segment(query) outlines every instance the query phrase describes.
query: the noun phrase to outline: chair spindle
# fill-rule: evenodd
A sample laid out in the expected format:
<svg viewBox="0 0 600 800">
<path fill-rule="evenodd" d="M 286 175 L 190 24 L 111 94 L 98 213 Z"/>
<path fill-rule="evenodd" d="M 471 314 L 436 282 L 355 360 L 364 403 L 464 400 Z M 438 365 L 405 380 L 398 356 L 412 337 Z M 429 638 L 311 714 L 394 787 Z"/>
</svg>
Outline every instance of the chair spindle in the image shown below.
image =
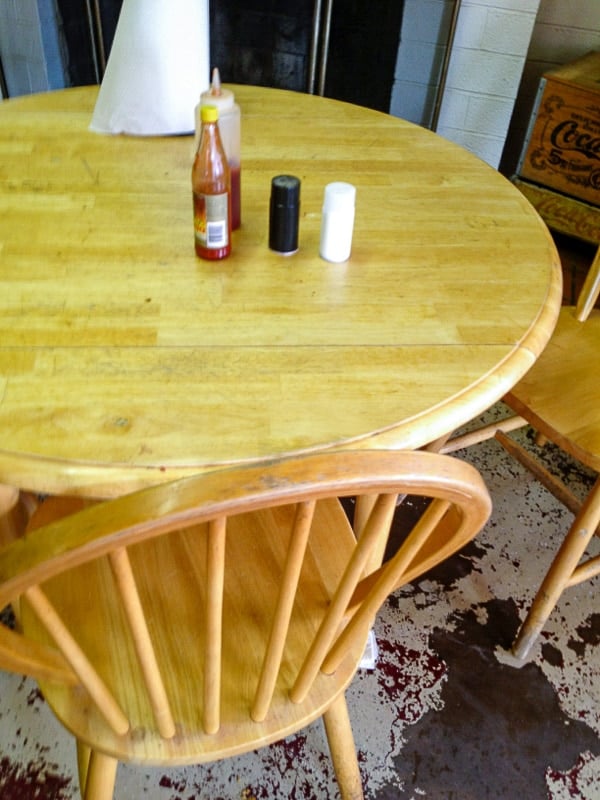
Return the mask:
<svg viewBox="0 0 600 800">
<path fill-rule="evenodd" d="M 130 725 L 129 721 L 106 685 L 102 680 L 64 624 L 51 603 L 39 586 L 31 586 L 24 594 L 35 613 L 55 642 L 90 695 L 109 725 L 117 734 L 122 735 L 128 732 Z"/>
<path fill-rule="evenodd" d="M 157 726 L 161 736 L 168 739 L 175 735 L 175 726 L 164 683 L 160 671 L 131 566 L 130 560 L 124 547 L 109 553 L 109 559 L 132 635 L 134 644 Z"/>
<path fill-rule="evenodd" d="M 220 728 L 220 704 L 222 649 L 222 624 L 226 534 L 227 519 L 224 515 L 213 520 L 208 525 L 207 552 L 207 586 L 206 609 L 206 634 L 204 676 L 204 707 L 203 726 L 206 734 L 215 734 Z"/>
<path fill-rule="evenodd" d="M 251 713 L 252 719 L 257 722 L 264 720 L 270 704 L 280 667 L 288 628 L 301 570 L 312 523 L 316 502 L 312 500 L 297 504 L 288 551 L 272 626 L 254 702 Z"/>
<path fill-rule="evenodd" d="M 305 698 L 337 633 L 351 598 L 378 541 L 382 525 L 391 519 L 389 507 L 395 507 L 397 494 L 380 494 L 377 499 L 336 592 L 301 668 L 289 695 L 292 702 L 299 703 Z"/>
<path fill-rule="evenodd" d="M 428 507 L 398 551 L 381 570 L 379 577 L 359 607 L 346 628 L 342 631 L 322 665 L 322 671 L 327 674 L 333 673 L 348 650 L 358 638 L 363 637 L 372 623 L 377 611 L 388 595 L 401 583 L 402 577 L 422 547 L 427 541 L 432 531 L 441 520 L 450 506 L 449 501 L 436 499 Z"/>
</svg>

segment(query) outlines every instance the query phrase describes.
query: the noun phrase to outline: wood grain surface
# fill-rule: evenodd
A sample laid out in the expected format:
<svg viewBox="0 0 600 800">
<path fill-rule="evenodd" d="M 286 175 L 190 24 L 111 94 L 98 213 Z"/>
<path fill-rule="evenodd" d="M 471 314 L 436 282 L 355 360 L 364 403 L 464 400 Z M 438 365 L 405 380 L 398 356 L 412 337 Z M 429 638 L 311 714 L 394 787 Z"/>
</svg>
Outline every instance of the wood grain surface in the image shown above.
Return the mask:
<svg viewBox="0 0 600 800">
<path fill-rule="evenodd" d="M 4 101 L 0 105 L 0 482 L 37 491 L 110 496 L 208 467 L 274 458 L 295 452 L 347 446 L 418 448 L 452 430 L 499 399 L 531 366 L 553 330 L 562 294 L 559 260 L 548 230 L 521 193 L 493 169 L 464 150 L 423 129 L 386 114 L 315 96 L 239 85 L 234 89 L 242 111 L 242 228 L 234 233 L 232 256 L 218 263 L 201 261 L 194 255 L 190 174 L 194 137 L 150 138 L 99 135 L 88 130 L 98 88 L 80 88 Z M 333 180 L 347 180 L 358 187 L 352 256 L 346 264 L 329 264 L 318 256 L 323 187 Z M 268 250 L 268 209 L 271 177 L 286 172 L 302 180 L 299 253 L 289 258 Z"/>
</svg>

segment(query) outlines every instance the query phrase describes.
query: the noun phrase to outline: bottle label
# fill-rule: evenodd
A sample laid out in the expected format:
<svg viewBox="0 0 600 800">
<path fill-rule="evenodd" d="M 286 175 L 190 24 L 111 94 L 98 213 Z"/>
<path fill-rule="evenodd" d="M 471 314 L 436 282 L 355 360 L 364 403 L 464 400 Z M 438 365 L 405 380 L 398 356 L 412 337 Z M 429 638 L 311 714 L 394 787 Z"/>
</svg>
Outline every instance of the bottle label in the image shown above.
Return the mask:
<svg viewBox="0 0 600 800">
<path fill-rule="evenodd" d="M 214 195 L 194 194 L 194 220 L 196 241 L 204 248 L 215 249 L 226 247 L 229 243 L 228 206 L 228 193 Z"/>
</svg>

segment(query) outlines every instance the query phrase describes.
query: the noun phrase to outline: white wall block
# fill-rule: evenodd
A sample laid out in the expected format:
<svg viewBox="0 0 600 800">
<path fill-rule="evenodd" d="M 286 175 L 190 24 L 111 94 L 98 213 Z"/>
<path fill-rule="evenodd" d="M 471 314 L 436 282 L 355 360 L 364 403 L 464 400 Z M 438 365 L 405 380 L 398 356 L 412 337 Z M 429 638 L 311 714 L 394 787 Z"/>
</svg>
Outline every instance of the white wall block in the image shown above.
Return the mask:
<svg viewBox="0 0 600 800">
<path fill-rule="evenodd" d="M 463 5 L 460 10 L 459 24 L 456 30 L 453 46 L 456 48 L 465 48 L 478 49 L 483 38 L 486 24 L 487 16 L 489 11 L 481 6 L 471 5 Z"/>
<path fill-rule="evenodd" d="M 504 144 L 504 137 L 493 137 L 482 134 L 440 126 L 437 133 L 470 151 L 493 167 L 498 163 L 501 157 Z"/>
<path fill-rule="evenodd" d="M 444 99 L 445 100 L 443 112 L 440 116 L 438 131 L 440 127 L 450 128 L 459 130 L 464 128 L 468 114 L 470 97 L 470 93 L 451 87 L 447 87 Z"/>
<path fill-rule="evenodd" d="M 524 59 L 514 56 L 462 48 L 454 51 L 450 64 L 447 82 L 448 87 L 479 93 L 506 97 L 515 97 L 521 76 Z"/>
<path fill-rule="evenodd" d="M 466 131 L 475 132 L 484 131 L 487 135 L 496 137 L 504 141 L 510 122 L 514 103 L 511 99 L 494 98 L 486 96 L 470 96 L 464 127 Z"/>
<path fill-rule="evenodd" d="M 486 22 L 480 44 L 481 49 L 485 50 L 514 55 L 522 58 L 524 53 L 527 53 L 535 21 L 535 16 L 531 14 L 526 14 L 493 9 L 486 14 Z"/>
<path fill-rule="evenodd" d="M 504 139 L 511 117 L 513 105 L 511 100 L 450 90 L 448 94 L 447 110 L 440 119 L 440 127 L 456 130 L 461 130 L 467 133 L 482 134 L 486 137 L 490 137 Z"/>
</svg>

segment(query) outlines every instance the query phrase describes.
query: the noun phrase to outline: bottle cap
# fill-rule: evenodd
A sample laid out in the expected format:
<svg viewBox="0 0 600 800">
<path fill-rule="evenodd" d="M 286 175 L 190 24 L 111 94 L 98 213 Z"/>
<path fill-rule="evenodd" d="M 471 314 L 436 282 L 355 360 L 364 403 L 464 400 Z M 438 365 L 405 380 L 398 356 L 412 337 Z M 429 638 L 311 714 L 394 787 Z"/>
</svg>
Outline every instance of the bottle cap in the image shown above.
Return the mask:
<svg viewBox="0 0 600 800">
<path fill-rule="evenodd" d="M 219 112 L 217 107 L 213 105 L 207 105 L 201 107 L 201 122 L 216 122 L 219 117 Z"/>
<path fill-rule="evenodd" d="M 202 93 L 200 99 L 201 106 L 210 105 L 217 107 L 222 115 L 229 109 L 233 108 L 234 104 L 234 96 L 233 92 L 227 89 L 222 89 L 220 95 L 212 95 L 210 90 Z"/>
<path fill-rule="evenodd" d="M 300 205 L 300 181 L 297 177 L 288 175 L 279 175 L 272 179 L 271 188 L 269 230 L 269 248 L 284 255 L 294 253 L 298 248 L 299 209 Z"/>
<path fill-rule="evenodd" d="M 234 106 L 234 93 L 228 89 L 222 88 L 220 80 L 220 76 L 218 68 L 213 68 L 211 87 L 200 95 L 200 102 L 201 106 L 208 105 L 212 105 L 218 108 L 221 115 Z"/>
<path fill-rule="evenodd" d="M 324 195 L 323 211 L 327 213 L 334 212 L 348 211 L 354 208 L 356 193 L 356 188 L 352 184 L 344 182 L 333 182 L 326 185 Z"/>
<path fill-rule="evenodd" d="M 300 180 L 296 177 L 288 175 L 281 175 L 273 178 L 271 188 L 271 197 L 275 205 L 282 207 L 295 207 L 299 204 L 300 190 Z"/>
</svg>

